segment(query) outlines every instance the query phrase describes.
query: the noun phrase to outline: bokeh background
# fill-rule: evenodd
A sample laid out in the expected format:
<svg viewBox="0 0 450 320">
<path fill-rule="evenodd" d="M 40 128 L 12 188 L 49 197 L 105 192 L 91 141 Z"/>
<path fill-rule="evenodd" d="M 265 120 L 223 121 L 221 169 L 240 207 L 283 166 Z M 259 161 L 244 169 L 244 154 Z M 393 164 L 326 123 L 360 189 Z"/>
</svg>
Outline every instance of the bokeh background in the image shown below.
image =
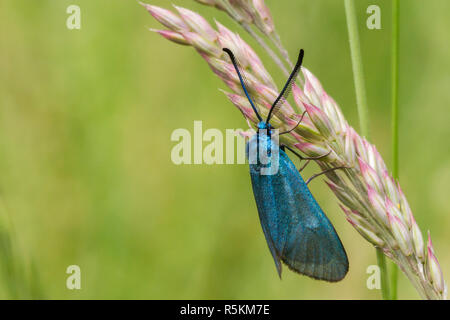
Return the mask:
<svg viewBox="0 0 450 320">
<path fill-rule="evenodd" d="M 92 299 L 109 298 L 166 299 L 379 299 L 380 291 L 366 288 L 367 266 L 376 264 L 375 251 L 345 220 L 331 191 L 319 179 L 310 185 L 313 193 L 336 227 L 349 255 L 351 271 L 341 283 L 331 284 L 312 280 L 285 270 L 283 280 L 279 279 L 260 227 L 246 165 L 174 165 L 169 158 L 174 142 L 170 141 L 171 132 L 179 127 L 192 130 L 194 120 L 203 120 L 203 128 L 246 128 L 245 120 L 217 88 L 225 88 L 193 49 L 175 45 L 146 29 L 160 26 L 135 0 L 2 0 L 0 4 L 0 263 L 0 298 L 31 298 Z M 449 119 L 450 88 L 450 2 L 445 0 L 402 0 L 401 14 L 400 75 L 400 180 L 422 232 L 431 230 L 436 252 L 448 282 L 450 262 L 450 208 L 448 204 L 450 185 Z M 327 91 L 336 99 L 350 123 L 358 128 L 353 82 L 343 0 L 305 0 L 291 1 L 265 0 L 271 9 L 279 33 L 292 56 L 301 48 L 306 48 L 305 65 L 319 78 Z M 372 139 L 390 166 L 390 1 L 361 1 L 357 5 L 370 112 Z M 251 45 L 256 44 L 223 13 L 190 0 L 172 0 L 176 4 L 200 12 L 212 23 L 214 18 L 241 34 Z M 375 3 L 381 7 L 382 30 L 369 30 L 365 27 L 366 7 Z M 81 266 L 82 290 L 66 289 L 66 267 L 74 264 Z M 71 3 L 81 6 L 81 30 L 68 30 L 66 9 Z M 402 274 L 399 281 L 399 298 L 414 299 L 419 297 Z M 286 80 L 263 51 L 254 46 L 279 84 Z M 152 4 L 170 8 L 172 1 L 150 0 Z M 306 177 L 318 171 L 314 165 L 307 168 Z"/>
</svg>

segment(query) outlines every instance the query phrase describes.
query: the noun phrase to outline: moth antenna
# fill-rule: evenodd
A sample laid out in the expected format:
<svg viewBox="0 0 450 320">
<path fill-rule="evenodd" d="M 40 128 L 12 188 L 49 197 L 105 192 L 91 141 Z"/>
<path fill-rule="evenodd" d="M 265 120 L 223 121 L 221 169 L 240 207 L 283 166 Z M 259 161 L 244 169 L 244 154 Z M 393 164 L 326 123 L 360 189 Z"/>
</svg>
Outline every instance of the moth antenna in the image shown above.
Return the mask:
<svg viewBox="0 0 450 320">
<path fill-rule="evenodd" d="M 272 106 L 267 117 L 266 123 L 269 123 L 271 117 L 273 113 L 277 111 L 283 104 L 287 99 L 292 89 L 293 84 L 294 84 L 301 67 L 304 55 L 304 50 L 302 49 L 301 48 L 298 58 L 297 62 L 291 74 L 288 79 L 288 80 L 280 94 L 275 101 Z"/>
<path fill-rule="evenodd" d="M 238 75 L 240 82 L 245 94 L 249 101 L 252 107 L 252 108 L 256 115 L 259 120 L 260 121 L 264 121 L 258 112 L 256 107 L 247 90 L 246 82 L 247 83 L 245 76 L 243 78 L 243 76 L 239 70 L 238 63 L 234 55 L 230 49 L 224 47 L 223 51 L 227 53 L 229 56 Z"/>
</svg>

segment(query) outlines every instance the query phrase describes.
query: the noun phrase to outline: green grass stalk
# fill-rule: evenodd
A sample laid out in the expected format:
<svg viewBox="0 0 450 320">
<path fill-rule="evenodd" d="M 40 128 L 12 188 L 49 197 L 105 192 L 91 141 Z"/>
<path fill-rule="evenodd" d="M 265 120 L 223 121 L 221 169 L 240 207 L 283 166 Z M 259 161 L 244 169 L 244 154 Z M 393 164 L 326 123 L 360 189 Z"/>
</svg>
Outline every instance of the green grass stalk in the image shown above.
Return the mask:
<svg viewBox="0 0 450 320">
<path fill-rule="evenodd" d="M 364 76 L 360 45 L 355 8 L 354 0 L 344 0 L 345 8 L 351 55 L 352 65 L 353 70 L 355 87 L 357 104 L 360 127 L 362 135 L 369 139 L 368 112 L 367 100 L 364 80 Z M 381 276 L 382 293 L 383 299 L 389 299 L 389 287 L 385 256 L 380 249 L 376 249 L 377 260 Z"/>
<path fill-rule="evenodd" d="M 391 36 L 392 40 L 391 51 L 392 60 L 391 73 L 391 88 L 392 132 L 392 156 L 393 178 L 397 180 L 399 177 L 399 139 L 398 106 L 398 91 L 399 75 L 398 77 L 399 61 L 399 0 L 392 0 L 392 32 Z M 393 301 L 397 299 L 397 289 L 398 267 L 393 263 L 391 263 L 390 282 L 390 297 Z"/>
</svg>

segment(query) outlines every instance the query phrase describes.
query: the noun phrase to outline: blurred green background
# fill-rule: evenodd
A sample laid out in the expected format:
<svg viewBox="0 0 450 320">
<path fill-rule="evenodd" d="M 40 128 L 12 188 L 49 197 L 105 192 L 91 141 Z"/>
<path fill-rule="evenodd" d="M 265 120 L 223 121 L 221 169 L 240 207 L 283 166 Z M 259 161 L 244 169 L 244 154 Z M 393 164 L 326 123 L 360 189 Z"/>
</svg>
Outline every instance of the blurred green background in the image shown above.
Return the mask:
<svg viewBox="0 0 450 320">
<path fill-rule="evenodd" d="M 0 298 L 35 297 L 71 299 L 85 298 L 260 299 L 379 299 L 381 291 L 366 289 L 367 267 L 376 263 L 375 251 L 346 221 L 330 190 L 319 180 L 310 185 L 313 193 L 336 227 L 349 256 L 351 270 L 343 281 L 336 284 L 315 281 L 285 270 L 283 280 L 279 280 L 259 223 L 246 165 L 174 165 L 170 159 L 172 131 L 178 128 L 193 129 L 193 120 L 203 120 L 203 128 L 245 128 L 246 124 L 241 115 L 217 89 L 224 87 L 193 49 L 175 45 L 146 29 L 161 27 L 135 0 L 2 0 L 0 4 L 0 224 L 1 255 Z M 450 175 L 449 128 L 450 88 L 450 2 L 445 0 L 402 0 L 401 14 L 400 99 L 400 180 L 422 232 L 431 230 L 436 252 L 447 280 L 450 266 L 450 212 L 449 205 Z M 350 123 L 358 129 L 353 82 L 343 0 L 309 0 L 287 1 L 266 0 L 283 41 L 292 55 L 301 47 L 308 53 L 304 64 L 321 80 L 328 93 L 336 99 Z M 390 1 L 361 1 L 357 4 L 370 112 L 372 139 L 390 166 Z M 173 0 L 175 4 L 197 10 L 211 22 L 216 18 L 254 44 L 224 13 L 188 0 Z M 381 7 L 382 30 L 369 30 L 365 27 L 366 7 L 375 3 Z M 81 266 L 82 290 L 66 289 L 66 268 L 73 264 Z M 71 3 L 81 6 L 81 30 L 68 30 L 66 9 Z M 400 275 L 399 298 L 419 298 L 406 278 Z M 266 62 L 266 66 L 280 85 L 285 79 L 263 52 L 254 46 Z M 151 0 L 152 4 L 170 8 L 171 1 Z M 309 166 L 306 177 L 318 171 L 318 166 Z"/>
</svg>

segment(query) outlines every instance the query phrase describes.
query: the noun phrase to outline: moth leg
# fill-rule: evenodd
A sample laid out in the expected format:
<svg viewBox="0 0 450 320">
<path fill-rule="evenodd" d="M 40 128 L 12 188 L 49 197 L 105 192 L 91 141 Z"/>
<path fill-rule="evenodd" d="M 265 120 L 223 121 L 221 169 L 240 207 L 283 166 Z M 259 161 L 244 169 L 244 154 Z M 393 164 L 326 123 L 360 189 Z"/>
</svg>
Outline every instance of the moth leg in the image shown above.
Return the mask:
<svg viewBox="0 0 450 320">
<path fill-rule="evenodd" d="M 307 160 L 305 164 L 299 169 L 299 172 L 302 172 L 310 162 L 310 160 Z"/>
<path fill-rule="evenodd" d="M 306 111 L 304 111 L 300 119 L 296 125 L 294 127 L 287 131 L 282 132 L 278 135 L 281 135 L 289 133 L 296 129 L 300 124 L 302 121 L 306 113 Z"/>
<path fill-rule="evenodd" d="M 317 174 L 315 174 L 309 178 L 306 182 L 307 185 L 315 178 L 321 175 L 335 170 L 342 169 L 348 169 L 351 167 L 341 166 L 339 167 L 331 168 L 323 171 Z"/>
<path fill-rule="evenodd" d="M 328 156 L 331 152 L 331 150 L 327 153 L 323 155 L 316 157 L 304 157 L 302 156 L 291 148 L 287 146 L 284 146 L 285 148 L 289 150 L 302 160 L 319 160 Z"/>
</svg>

